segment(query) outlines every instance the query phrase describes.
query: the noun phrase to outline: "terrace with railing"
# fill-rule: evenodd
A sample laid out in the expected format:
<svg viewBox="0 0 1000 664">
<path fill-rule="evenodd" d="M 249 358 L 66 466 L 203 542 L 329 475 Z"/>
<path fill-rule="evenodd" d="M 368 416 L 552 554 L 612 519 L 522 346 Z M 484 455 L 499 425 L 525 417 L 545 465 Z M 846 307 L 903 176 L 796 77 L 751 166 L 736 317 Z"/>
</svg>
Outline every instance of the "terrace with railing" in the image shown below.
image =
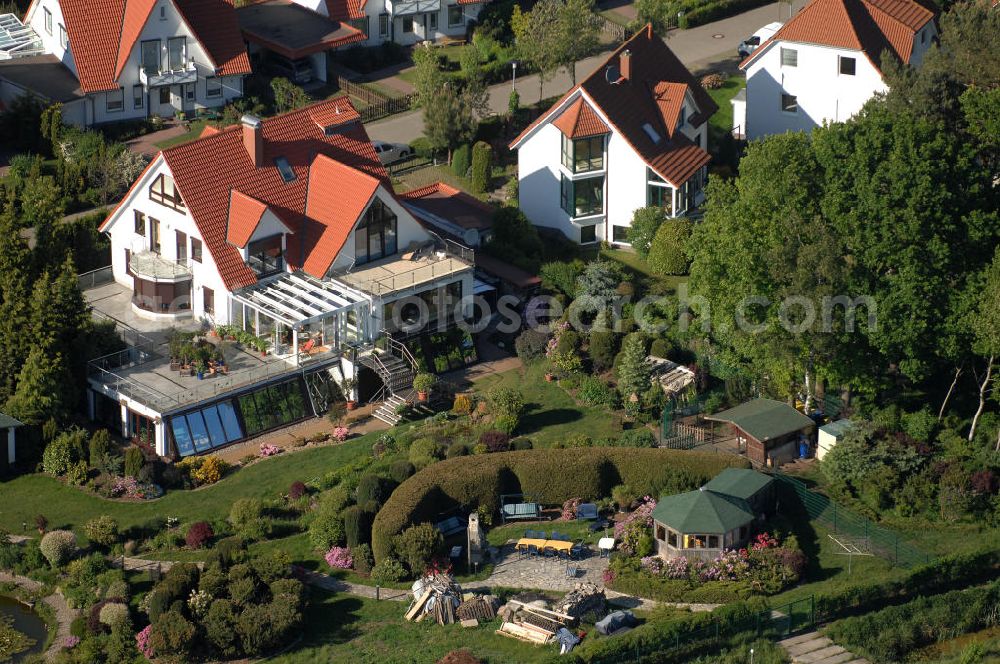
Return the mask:
<svg viewBox="0 0 1000 664">
<path fill-rule="evenodd" d="M 449 240 L 442 240 L 431 246 L 402 253 L 375 262 L 334 274 L 335 278 L 354 288 L 378 297 L 400 292 L 417 290 L 422 286 L 443 278 L 471 269 L 474 263 L 474 250 Z"/>
</svg>

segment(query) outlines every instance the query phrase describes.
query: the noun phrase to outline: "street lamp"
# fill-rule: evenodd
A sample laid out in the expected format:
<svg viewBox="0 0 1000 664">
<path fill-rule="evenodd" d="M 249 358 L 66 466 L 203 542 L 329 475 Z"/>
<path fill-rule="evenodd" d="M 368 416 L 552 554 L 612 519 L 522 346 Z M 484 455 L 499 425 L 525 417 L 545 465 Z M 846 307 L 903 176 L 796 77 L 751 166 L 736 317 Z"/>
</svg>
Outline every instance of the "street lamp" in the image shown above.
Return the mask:
<svg viewBox="0 0 1000 664">
<path fill-rule="evenodd" d="M 754 650 L 752 647 L 749 652 L 750 656 L 750 664 L 753 664 L 754 654 Z"/>
<path fill-rule="evenodd" d="M 515 91 L 516 75 L 517 67 L 518 63 L 515 59 L 511 61 L 512 67 L 512 92 Z"/>
</svg>

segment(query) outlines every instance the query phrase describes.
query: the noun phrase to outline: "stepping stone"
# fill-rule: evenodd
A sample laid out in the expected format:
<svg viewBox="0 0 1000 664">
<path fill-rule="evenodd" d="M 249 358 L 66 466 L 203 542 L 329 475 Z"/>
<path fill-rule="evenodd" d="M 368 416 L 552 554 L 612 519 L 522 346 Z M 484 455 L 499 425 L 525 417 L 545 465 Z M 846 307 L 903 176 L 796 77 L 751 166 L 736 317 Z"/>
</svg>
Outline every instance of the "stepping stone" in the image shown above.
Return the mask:
<svg viewBox="0 0 1000 664">
<path fill-rule="evenodd" d="M 813 664 L 822 660 L 845 652 L 842 647 L 835 645 L 830 645 L 821 649 L 815 650 L 795 658 L 799 662 L 803 664 Z"/>
<path fill-rule="evenodd" d="M 786 647 L 813 640 L 821 636 L 821 635 L 814 631 L 790 637 L 779 641 L 779 645 Z"/>
<path fill-rule="evenodd" d="M 817 664 L 846 664 L 852 661 L 857 661 L 854 655 L 845 650 L 837 654 L 831 656 L 814 663 Z"/>
<path fill-rule="evenodd" d="M 817 634 L 813 639 L 795 644 L 786 648 L 786 650 L 794 659 L 802 655 L 825 648 L 833 644 L 828 638 Z"/>
</svg>

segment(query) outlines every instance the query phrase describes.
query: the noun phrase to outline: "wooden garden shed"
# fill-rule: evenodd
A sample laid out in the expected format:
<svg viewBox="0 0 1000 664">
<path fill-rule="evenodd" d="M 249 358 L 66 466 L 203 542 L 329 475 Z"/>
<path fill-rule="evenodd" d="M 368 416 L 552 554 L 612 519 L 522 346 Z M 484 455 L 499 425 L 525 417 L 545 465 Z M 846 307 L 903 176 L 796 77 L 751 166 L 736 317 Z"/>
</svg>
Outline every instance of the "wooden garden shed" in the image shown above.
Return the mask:
<svg viewBox="0 0 1000 664">
<path fill-rule="evenodd" d="M 751 534 L 751 527 L 755 519 L 752 509 L 744 500 L 702 489 L 662 497 L 652 512 L 654 537 L 657 555 L 665 559 L 681 556 L 708 559 L 716 558 L 724 549 L 740 548 L 746 544 Z"/>
<path fill-rule="evenodd" d="M 704 417 L 705 421 L 722 422 L 728 424 L 737 440 L 740 451 L 745 453 L 751 462 L 762 467 L 777 467 L 797 457 L 799 440 L 809 440 L 816 427 L 812 419 L 785 403 L 770 399 L 758 398 L 722 412 Z"/>
</svg>

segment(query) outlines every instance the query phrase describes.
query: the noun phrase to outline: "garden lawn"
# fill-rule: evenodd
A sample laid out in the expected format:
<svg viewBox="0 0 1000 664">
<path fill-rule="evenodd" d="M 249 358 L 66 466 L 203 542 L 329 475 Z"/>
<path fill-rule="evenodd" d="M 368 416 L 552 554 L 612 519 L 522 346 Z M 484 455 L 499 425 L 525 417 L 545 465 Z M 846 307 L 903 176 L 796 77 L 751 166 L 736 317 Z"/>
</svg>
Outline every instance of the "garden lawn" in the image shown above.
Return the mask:
<svg viewBox="0 0 1000 664">
<path fill-rule="evenodd" d="M 676 292 L 680 284 L 687 281 L 688 277 L 684 275 L 658 275 L 653 273 L 647 261 L 631 250 L 619 249 L 600 249 L 598 253 L 601 257 L 616 261 L 622 265 L 640 279 L 649 283 L 655 281 L 663 283 L 666 287 L 664 292 Z M 593 258 L 593 254 L 588 255 L 586 250 L 582 257 L 586 260 Z"/>
<path fill-rule="evenodd" d="M 555 382 L 544 381 L 544 368 L 540 362 L 530 366 L 483 378 L 476 383 L 476 388 L 484 393 L 497 386 L 509 387 L 521 391 L 527 409 L 516 432 L 518 436 L 529 437 L 536 448 L 552 447 L 556 443 L 564 441 L 569 437 L 584 434 L 595 440 L 619 436 L 622 432 L 606 409 L 577 405 L 572 397 Z"/>
<path fill-rule="evenodd" d="M 190 122 L 188 126 L 188 132 L 178 136 L 155 143 L 156 148 L 165 149 L 190 142 L 197 139 L 201 134 L 205 127 L 209 125 L 210 121 L 206 119 L 198 119 Z"/>
<path fill-rule="evenodd" d="M 32 527 L 35 515 L 42 514 L 49 518 L 49 529 L 72 528 L 81 536 L 83 524 L 97 516 L 106 514 L 116 519 L 123 529 L 156 517 L 176 517 L 183 523 L 204 519 L 225 518 L 235 500 L 246 497 L 273 498 L 284 492 L 296 481 L 306 482 L 361 456 L 369 454 L 376 434 L 368 434 L 339 445 L 323 447 L 288 453 L 258 462 L 249 467 L 241 469 L 214 485 L 200 489 L 168 491 L 163 498 L 151 501 L 123 502 L 105 499 L 41 474 L 23 475 L 3 484 L 3 505 L 0 511 L 0 525 L 16 534 L 22 533 L 22 522 Z"/>
<path fill-rule="evenodd" d="M 706 91 L 720 108 L 709 120 L 709 128 L 711 137 L 715 139 L 730 132 L 733 128 L 733 110 L 730 101 L 745 85 L 745 76 L 738 74 L 728 77 L 722 87 Z"/>
<path fill-rule="evenodd" d="M 340 594 L 334 594 L 313 592 L 311 603 L 306 613 L 303 640 L 288 653 L 271 659 L 276 664 L 315 664 L 331 662 L 350 662 L 354 664 L 382 664 L 386 662 L 397 664 L 432 664 L 452 650 L 467 648 L 480 657 L 486 657 L 491 664 L 515 664 L 545 661 L 557 652 L 554 646 L 545 647 L 535 646 L 495 634 L 500 622 L 495 620 L 467 630 L 457 624 L 440 626 L 430 621 L 418 623 L 406 622 L 403 617 L 406 606 L 404 602 L 380 601 Z"/>
</svg>

